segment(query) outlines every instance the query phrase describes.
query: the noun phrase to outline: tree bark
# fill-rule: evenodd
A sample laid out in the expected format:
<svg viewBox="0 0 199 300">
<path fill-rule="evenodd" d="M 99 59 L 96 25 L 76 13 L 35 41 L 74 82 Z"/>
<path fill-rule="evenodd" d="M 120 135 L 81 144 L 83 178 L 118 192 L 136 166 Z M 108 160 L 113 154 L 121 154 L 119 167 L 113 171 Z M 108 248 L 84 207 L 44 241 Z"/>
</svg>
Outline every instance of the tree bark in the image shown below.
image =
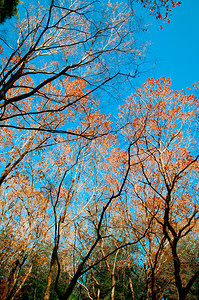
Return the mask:
<svg viewBox="0 0 199 300">
<path fill-rule="evenodd" d="M 50 291 L 51 287 L 52 279 L 53 274 L 56 263 L 57 247 L 57 245 L 56 245 L 53 250 L 52 256 L 51 259 L 49 274 L 48 275 L 46 288 L 44 296 L 44 300 L 49 300 L 50 295 Z"/>
</svg>

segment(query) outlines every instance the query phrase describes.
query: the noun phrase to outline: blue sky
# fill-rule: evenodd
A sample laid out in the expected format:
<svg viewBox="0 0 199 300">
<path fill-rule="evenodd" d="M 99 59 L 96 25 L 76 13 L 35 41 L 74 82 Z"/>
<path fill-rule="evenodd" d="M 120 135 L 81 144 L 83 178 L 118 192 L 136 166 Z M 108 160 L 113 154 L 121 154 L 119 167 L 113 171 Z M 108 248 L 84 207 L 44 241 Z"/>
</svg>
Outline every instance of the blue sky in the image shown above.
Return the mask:
<svg viewBox="0 0 199 300">
<path fill-rule="evenodd" d="M 162 76 L 171 77 L 172 83 L 172 88 L 177 90 L 184 89 L 191 86 L 194 82 L 199 81 L 199 19 L 198 15 L 199 11 L 199 0 L 181 0 L 182 3 L 180 7 L 177 7 L 172 10 L 172 15 L 170 18 L 171 22 L 169 24 L 156 20 L 154 16 L 148 16 L 148 10 L 139 8 L 140 13 L 144 18 L 144 23 L 149 25 L 147 32 L 144 32 L 141 38 L 152 43 L 148 50 L 151 54 L 147 54 L 146 60 L 151 62 L 146 67 L 147 71 L 151 66 L 155 66 L 151 70 L 141 75 L 135 85 L 141 85 L 147 78 L 152 77 L 156 79 Z M 160 24 L 163 25 L 163 30 L 158 29 Z M 21 4 L 23 8 L 25 2 Z"/>
<path fill-rule="evenodd" d="M 158 29 L 159 25 L 154 21 L 154 16 L 148 18 L 148 23 L 155 24 L 155 25 L 150 26 L 148 31 L 145 35 L 146 40 L 150 40 L 152 44 L 150 48 L 150 57 L 152 61 L 156 62 L 156 65 L 150 73 L 145 75 L 148 77 L 158 78 L 162 76 L 171 77 L 172 81 L 172 87 L 177 90 L 184 89 L 189 86 L 191 86 L 193 82 L 199 81 L 199 4 L 199 0 L 181 0 L 181 6 L 173 9 L 171 19 L 170 17 L 171 22 L 163 24 L 163 30 Z"/>
</svg>

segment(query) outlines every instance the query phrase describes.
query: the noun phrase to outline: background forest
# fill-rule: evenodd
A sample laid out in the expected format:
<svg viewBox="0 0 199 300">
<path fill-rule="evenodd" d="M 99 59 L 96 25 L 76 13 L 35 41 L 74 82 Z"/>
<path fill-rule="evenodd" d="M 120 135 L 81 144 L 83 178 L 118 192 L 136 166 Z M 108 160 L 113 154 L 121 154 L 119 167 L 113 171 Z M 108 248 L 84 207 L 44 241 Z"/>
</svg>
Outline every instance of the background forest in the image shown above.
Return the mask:
<svg viewBox="0 0 199 300">
<path fill-rule="evenodd" d="M 0 300 L 52 300 L 79 299 L 172 300 L 199 299 L 198 185 L 199 165 L 198 142 L 198 83 L 194 82 L 190 89 L 180 91 L 172 90 L 170 78 L 162 77 L 158 79 L 148 78 L 143 85 L 137 86 L 137 79 L 146 76 L 148 67 L 147 56 L 148 42 L 142 40 L 148 25 L 137 14 L 137 9 L 141 7 L 152 16 L 158 27 L 167 26 L 173 10 L 181 6 L 181 1 L 163 0 L 96 1 L 88 0 L 54 0 L 23 2 L 1 0 L 0 13 L 1 30 L 0 39 L 1 68 L 0 73 L 0 149 L 1 153 L 0 186 Z"/>
</svg>

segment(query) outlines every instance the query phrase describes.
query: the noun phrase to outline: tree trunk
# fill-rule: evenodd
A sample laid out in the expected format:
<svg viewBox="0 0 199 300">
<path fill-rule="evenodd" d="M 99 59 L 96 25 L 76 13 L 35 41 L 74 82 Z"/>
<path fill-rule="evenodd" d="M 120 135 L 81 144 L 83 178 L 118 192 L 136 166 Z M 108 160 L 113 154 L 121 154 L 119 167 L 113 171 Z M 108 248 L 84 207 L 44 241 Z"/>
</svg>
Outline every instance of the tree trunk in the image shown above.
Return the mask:
<svg viewBox="0 0 199 300">
<path fill-rule="evenodd" d="M 152 271 L 148 270 L 147 269 L 146 275 L 147 273 L 147 298 L 145 299 L 150 300 L 156 300 L 155 284 L 155 276 L 153 268 Z"/>
<path fill-rule="evenodd" d="M 98 287 L 97 294 L 97 300 L 100 300 L 100 289 Z"/>
<path fill-rule="evenodd" d="M 13 294 L 15 285 L 16 283 L 16 279 L 17 275 L 16 274 L 18 270 L 18 268 L 20 265 L 19 259 L 18 259 L 14 262 L 13 266 L 14 265 L 11 271 L 10 272 L 8 279 L 4 288 L 1 300 L 10 300 Z"/>
<path fill-rule="evenodd" d="M 113 272 L 111 275 L 111 280 L 112 284 L 111 289 L 111 300 L 114 300 L 115 296 L 114 298 L 115 294 L 115 276 Z"/>
<path fill-rule="evenodd" d="M 131 278 L 129 276 L 129 284 L 131 292 L 132 298 L 132 300 L 135 300 L 135 296 L 132 282 Z"/>
<path fill-rule="evenodd" d="M 54 247 L 51 259 L 51 261 L 49 273 L 48 275 L 46 288 L 44 296 L 44 300 L 49 300 L 50 294 L 51 285 L 52 281 L 53 272 L 56 264 L 56 255 L 57 247 Z"/>
</svg>

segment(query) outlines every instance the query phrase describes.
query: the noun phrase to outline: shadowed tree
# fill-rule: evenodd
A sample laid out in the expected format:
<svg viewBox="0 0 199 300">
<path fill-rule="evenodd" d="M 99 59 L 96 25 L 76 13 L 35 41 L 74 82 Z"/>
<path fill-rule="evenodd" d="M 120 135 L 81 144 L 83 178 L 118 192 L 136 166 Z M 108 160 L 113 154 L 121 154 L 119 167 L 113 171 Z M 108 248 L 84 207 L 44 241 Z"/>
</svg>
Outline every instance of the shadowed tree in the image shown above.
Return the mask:
<svg viewBox="0 0 199 300">
<path fill-rule="evenodd" d="M 17 9 L 17 5 L 19 4 L 19 0 L 1 0 L 0 3 L 0 23 L 3 23 L 7 18 L 11 18 L 12 16 L 17 14 L 18 10 Z"/>
</svg>

